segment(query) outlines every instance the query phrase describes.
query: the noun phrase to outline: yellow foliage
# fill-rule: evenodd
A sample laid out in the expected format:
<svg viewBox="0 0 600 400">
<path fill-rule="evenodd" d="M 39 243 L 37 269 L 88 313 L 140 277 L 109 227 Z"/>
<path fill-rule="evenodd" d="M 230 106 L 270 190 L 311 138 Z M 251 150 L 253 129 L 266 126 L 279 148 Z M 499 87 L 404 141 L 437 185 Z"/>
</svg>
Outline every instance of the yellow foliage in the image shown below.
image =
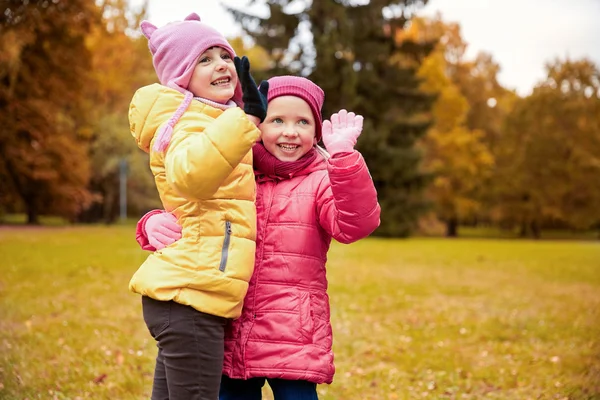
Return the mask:
<svg viewBox="0 0 600 400">
<path fill-rule="evenodd" d="M 440 40 L 433 52 L 424 60 L 417 74 L 422 80 L 421 89 L 438 95 L 432 111 L 435 122 L 421 144 L 424 154 L 424 168 L 435 176 L 428 193 L 435 206 L 438 217 L 444 220 L 465 218 L 478 211 L 480 205 L 475 195 L 477 189 L 489 174 L 493 161 L 493 156 L 483 141 L 483 132 L 467 128 L 466 121 L 470 106 L 467 99 L 448 74 L 454 57 L 461 57 L 464 50 L 457 24 L 446 25 L 439 20 L 430 21 L 423 19 L 415 19 L 402 39 L 421 40 L 431 40 L 436 38 Z"/>
</svg>

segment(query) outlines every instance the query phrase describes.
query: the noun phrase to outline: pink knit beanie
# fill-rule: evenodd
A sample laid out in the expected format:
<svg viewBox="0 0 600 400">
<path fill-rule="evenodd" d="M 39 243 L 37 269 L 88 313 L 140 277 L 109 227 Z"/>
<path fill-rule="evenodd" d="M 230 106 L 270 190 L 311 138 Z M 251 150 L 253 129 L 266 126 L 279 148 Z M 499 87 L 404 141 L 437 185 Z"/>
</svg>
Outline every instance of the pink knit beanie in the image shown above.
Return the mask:
<svg viewBox="0 0 600 400">
<path fill-rule="evenodd" d="M 185 95 L 184 101 L 160 132 L 153 148 L 158 151 L 165 150 L 171 138 L 173 128 L 181 116 L 189 106 L 193 98 L 193 94 L 187 90 L 190 81 L 199 56 L 208 49 L 216 46 L 225 49 L 234 58 L 236 53 L 223 35 L 213 28 L 201 22 L 199 16 L 193 12 L 182 21 L 174 22 L 158 28 L 148 21 L 142 21 L 140 27 L 143 34 L 148 40 L 148 44 L 153 57 L 153 64 L 159 80 L 161 84 L 177 90 Z M 239 81 L 232 100 L 237 104 L 241 105 L 242 92 Z"/>
<path fill-rule="evenodd" d="M 267 98 L 268 103 L 275 98 L 283 96 L 295 96 L 300 98 L 306 102 L 309 106 L 315 119 L 316 127 L 315 136 L 318 142 L 321 140 L 322 133 L 322 108 L 324 100 L 324 91 L 317 85 L 308 79 L 303 77 L 291 76 L 279 76 L 268 79 L 269 87 Z"/>
</svg>

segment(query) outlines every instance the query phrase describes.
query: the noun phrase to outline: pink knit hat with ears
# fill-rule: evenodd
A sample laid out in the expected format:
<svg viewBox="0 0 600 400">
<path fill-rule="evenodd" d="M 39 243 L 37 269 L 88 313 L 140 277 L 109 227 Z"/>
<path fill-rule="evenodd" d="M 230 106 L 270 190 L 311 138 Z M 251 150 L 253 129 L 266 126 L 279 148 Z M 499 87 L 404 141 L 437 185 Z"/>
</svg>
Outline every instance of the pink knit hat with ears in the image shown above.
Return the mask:
<svg viewBox="0 0 600 400">
<path fill-rule="evenodd" d="M 193 99 L 193 94 L 187 89 L 199 57 L 203 53 L 211 47 L 220 47 L 224 49 L 234 58 L 235 52 L 224 36 L 213 28 L 201 22 L 199 17 L 195 12 L 186 17 L 183 21 L 173 22 L 158 28 L 148 21 L 142 21 L 140 27 L 143 34 L 148 40 L 148 45 L 153 57 L 153 64 L 159 80 L 161 84 L 177 90 L 185 95 L 183 102 L 159 133 L 154 146 L 154 150 L 161 151 L 166 149 L 170 141 L 174 127 Z M 242 105 L 242 92 L 239 80 L 232 100 L 238 105 Z"/>
<path fill-rule="evenodd" d="M 269 86 L 267 97 L 268 102 L 278 97 L 285 96 L 293 96 L 298 97 L 305 101 L 309 106 L 312 112 L 316 125 L 315 136 L 318 142 L 322 136 L 322 110 L 324 99 L 324 91 L 317 85 L 308 79 L 303 77 L 291 76 L 277 76 L 268 80 Z"/>
</svg>

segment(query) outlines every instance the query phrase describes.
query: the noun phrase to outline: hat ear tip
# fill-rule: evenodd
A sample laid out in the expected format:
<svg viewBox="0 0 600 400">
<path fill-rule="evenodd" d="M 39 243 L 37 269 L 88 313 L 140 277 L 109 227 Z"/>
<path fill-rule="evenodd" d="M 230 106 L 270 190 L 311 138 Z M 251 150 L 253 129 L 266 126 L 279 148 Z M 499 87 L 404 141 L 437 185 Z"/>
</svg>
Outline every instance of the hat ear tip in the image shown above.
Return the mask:
<svg viewBox="0 0 600 400">
<path fill-rule="evenodd" d="M 190 14 L 183 20 L 188 21 L 201 21 L 201 19 L 199 15 L 196 13 L 194 12 Z"/>
<path fill-rule="evenodd" d="M 145 20 L 141 22 L 140 27 L 142 32 L 148 40 L 157 29 L 157 27 L 148 21 Z"/>
</svg>

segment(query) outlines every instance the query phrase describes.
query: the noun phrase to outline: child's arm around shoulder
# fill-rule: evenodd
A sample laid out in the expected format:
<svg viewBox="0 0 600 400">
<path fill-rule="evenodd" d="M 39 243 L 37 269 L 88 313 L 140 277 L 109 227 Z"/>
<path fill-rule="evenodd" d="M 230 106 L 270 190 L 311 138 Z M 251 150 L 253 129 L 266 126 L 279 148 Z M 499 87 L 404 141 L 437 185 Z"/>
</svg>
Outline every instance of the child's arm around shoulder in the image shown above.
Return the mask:
<svg viewBox="0 0 600 400">
<path fill-rule="evenodd" d="M 350 243 L 368 236 L 379 226 L 380 218 L 380 207 L 377 200 L 377 193 L 373 182 L 364 159 L 360 153 L 353 148 L 362 130 L 362 117 L 342 110 L 332 116 L 331 121 L 325 121 L 323 125 L 323 141 L 331 156 L 327 163 L 328 175 L 322 182 L 317 195 L 317 207 L 319 222 L 322 228 L 330 234 L 333 238 L 342 243 Z"/>
<path fill-rule="evenodd" d="M 225 180 L 248 153 L 260 134 L 256 125 L 249 120 L 241 108 L 235 107 L 226 110 L 200 132 L 183 128 L 175 130 L 165 156 L 165 169 L 167 182 L 186 198 L 197 200 L 202 200 L 211 198 Z"/>
</svg>

